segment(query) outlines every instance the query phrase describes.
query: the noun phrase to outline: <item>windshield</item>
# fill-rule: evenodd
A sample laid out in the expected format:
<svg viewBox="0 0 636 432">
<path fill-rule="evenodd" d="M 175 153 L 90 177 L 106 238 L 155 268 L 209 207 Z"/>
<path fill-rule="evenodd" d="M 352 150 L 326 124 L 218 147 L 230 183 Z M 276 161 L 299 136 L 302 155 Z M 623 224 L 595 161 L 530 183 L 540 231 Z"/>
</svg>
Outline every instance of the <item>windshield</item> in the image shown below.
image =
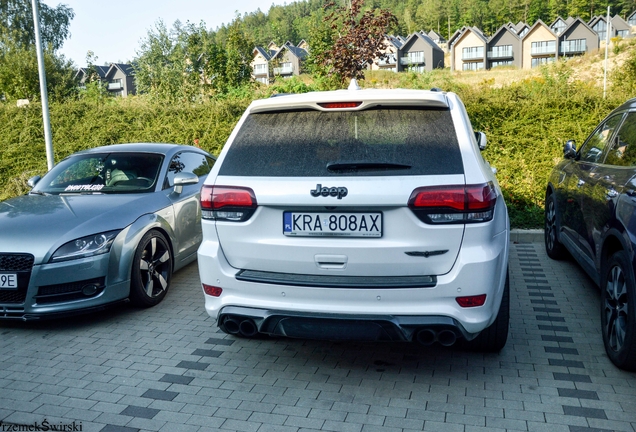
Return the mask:
<svg viewBox="0 0 636 432">
<path fill-rule="evenodd" d="M 66 194 L 89 193 L 136 193 L 153 191 L 155 186 L 163 159 L 163 155 L 147 153 L 96 153 L 75 155 L 63 160 L 41 179 L 33 189 L 31 193 Z"/>
<path fill-rule="evenodd" d="M 239 176 L 339 176 L 430 175 L 463 174 L 463 165 L 456 133 L 449 110 L 421 109 L 410 107 L 381 107 L 362 111 L 332 111 L 300 110 L 251 114 L 246 119 L 229 149 L 220 170 L 220 175 Z"/>
</svg>

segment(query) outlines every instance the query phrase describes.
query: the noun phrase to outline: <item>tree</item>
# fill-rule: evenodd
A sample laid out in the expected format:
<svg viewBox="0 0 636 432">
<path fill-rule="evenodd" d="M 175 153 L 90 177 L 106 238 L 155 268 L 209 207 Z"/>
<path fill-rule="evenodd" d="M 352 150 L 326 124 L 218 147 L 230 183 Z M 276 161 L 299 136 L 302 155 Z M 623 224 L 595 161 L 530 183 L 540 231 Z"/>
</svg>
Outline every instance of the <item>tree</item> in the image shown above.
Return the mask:
<svg viewBox="0 0 636 432">
<path fill-rule="evenodd" d="M 337 6 L 333 0 L 328 0 L 324 7 L 327 13 L 324 19 L 329 25 L 331 29 L 338 34 L 331 49 L 319 54 L 318 60 L 327 70 L 328 74 L 337 76 L 343 83 L 352 78 L 364 79 L 364 70 L 378 58 L 383 58 L 383 51 L 386 47 L 384 41 L 385 35 L 390 26 L 397 25 L 397 18 L 389 11 L 385 9 L 373 9 L 362 12 L 364 0 L 351 0 L 350 6 Z"/>
<path fill-rule="evenodd" d="M 5 38 L 0 38 L 0 89 L 0 94 L 8 101 L 14 101 L 18 99 L 27 99 L 32 100 L 39 99 L 40 91 L 37 59 L 35 46 L 23 46 Z M 48 97 L 53 101 L 59 101 L 75 93 L 76 87 L 73 77 L 74 72 L 72 63 L 62 56 L 58 56 L 50 49 L 45 49 L 44 54 L 44 61 L 47 74 Z"/>
<path fill-rule="evenodd" d="M 229 87 L 238 87 L 250 81 L 251 77 L 251 71 L 252 51 L 254 48 L 254 44 L 248 34 L 244 31 L 240 22 L 237 18 L 228 29 L 227 43 L 225 47 L 226 55 L 226 72 L 227 82 Z"/>
<path fill-rule="evenodd" d="M 92 51 L 88 51 L 86 58 L 87 67 L 86 70 L 86 77 L 84 80 L 84 88 L 80 90 L 79 96 L 85 100 L 89 100 L 98 104 L 102 103 L 108 95 L 107 84 L 103 82 L 96 68 L 96 62 L 98 58 Z"/>
<path fill-rule="evenodd" d="M 142 41 L 140 49 L 137 53 L 138 57 L 133 64 L 135 72 L 137 89 L 139 93 L 144 93 L 161 100 L 176 100 L 181 98 L 184 78 L 184 60 L 181 49 L 178 45 L 178 36 L 181 26 L 180 22 L 175 22 L 173 30 L 171 32 L 160 19 L 155 25 L 155 28 L 150 30 L 146 38 Z"/>
<path fill-rule="evenodd" d="M 0 35 L 12 41 L 14 46 L 23 47 L 35 44 L 35 37 L 31 2 L 26 0 L 0 0 Z M 61 4 L 53 9 L 37 0 L 40 19 L 41 34 L 43 45 L 49 47 L 54 51 L 58 50 L 63 44 L 69 34 L 70 21 L 75 17 L 74 11 L 66 5 Z"/>
</svg>

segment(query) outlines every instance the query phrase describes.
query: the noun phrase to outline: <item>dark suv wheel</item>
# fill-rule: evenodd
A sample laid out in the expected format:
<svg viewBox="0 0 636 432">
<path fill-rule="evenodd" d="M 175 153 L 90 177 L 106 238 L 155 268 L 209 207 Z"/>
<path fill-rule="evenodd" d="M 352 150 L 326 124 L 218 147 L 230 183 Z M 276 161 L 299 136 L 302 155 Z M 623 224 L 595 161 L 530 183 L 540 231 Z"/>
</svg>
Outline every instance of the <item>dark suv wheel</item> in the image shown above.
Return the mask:
<svg viewBox="0 0 636 432">
<path fill-rule="evenodd" d="M 603 340 L 608 357 L 618 367 L 627 370 L 636 370 L 636 308 L 634 271 L 626 251 L 618 251 L 610 257 L 605 269 L 601 283 L 601 320 Z"/>
<path fill-rule="evenodd" d="M 544 220 L 545 222 L 544 236 L 546 252 L 549 257 L 556 260 L 559 260 L 564 258 L 566 254 L 565 247 L 558 241 L 558 235 L 556 217 L 556 201 L 553 193 L 546 196 Z"/>
</svg>

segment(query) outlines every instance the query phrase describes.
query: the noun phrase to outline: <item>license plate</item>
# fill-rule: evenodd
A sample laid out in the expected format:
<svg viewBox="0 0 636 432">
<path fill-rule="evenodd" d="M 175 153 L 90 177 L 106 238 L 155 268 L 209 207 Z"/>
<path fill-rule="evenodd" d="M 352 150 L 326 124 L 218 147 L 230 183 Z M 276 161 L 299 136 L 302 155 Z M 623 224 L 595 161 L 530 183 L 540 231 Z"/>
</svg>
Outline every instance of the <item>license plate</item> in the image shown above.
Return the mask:
<svg viewBox="0 0 636 432">
<path fill-rule="evenodd" d="M 354 237 L 366 237 L 377 238 L 382 236 L 382 213 L 377 212 L 367 213 L 336 213 L 318 212 L 314 213 L 310 212 L 283 212 L 283 234 L 289 236 L 331 236 Z"/>
<path fill-rule="evenodd" d="M 0 289 L 18 289 L 17 274 L 13 273 L 14 274 L 8 273 L 0 273 Z"/>
</svg>

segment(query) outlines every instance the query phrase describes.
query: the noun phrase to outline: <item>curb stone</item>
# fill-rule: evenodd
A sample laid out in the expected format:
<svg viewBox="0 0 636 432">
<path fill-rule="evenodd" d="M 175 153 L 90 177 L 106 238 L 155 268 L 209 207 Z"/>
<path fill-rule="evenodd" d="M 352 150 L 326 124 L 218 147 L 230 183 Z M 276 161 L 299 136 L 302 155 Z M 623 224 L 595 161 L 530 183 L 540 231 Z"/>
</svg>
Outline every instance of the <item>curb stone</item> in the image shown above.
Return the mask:
<svg viewBox="0 0 636 432">
<path fill-rule="evenodd" d="M 510 241 L 513 243 L 543 243 L 544 239 L 544 229 L 512 229 L 510 233 Z"/>
</svg>

